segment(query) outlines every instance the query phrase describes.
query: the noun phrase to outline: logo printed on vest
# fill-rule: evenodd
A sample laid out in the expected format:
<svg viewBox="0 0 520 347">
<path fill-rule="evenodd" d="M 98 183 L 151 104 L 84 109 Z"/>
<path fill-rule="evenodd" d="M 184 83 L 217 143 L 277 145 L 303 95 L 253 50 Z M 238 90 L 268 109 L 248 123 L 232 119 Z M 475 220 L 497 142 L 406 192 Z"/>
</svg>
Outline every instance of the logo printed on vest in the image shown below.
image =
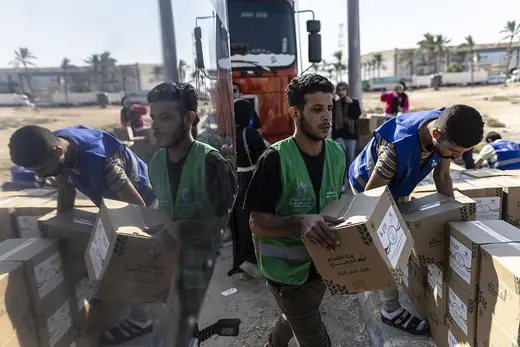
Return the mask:
<svg viewBox="0 0 520 347">
<path fill-rule="evenodd" d="M 312 199 L 310 197 L 306 197 L 306 193 L 308 192 L 308 187 L 302 182 L 300 182 L 296 189 L 296 196 L 290 198 L 288 203 L 290 207 L 297 208 L 306 208 L 310 207 L 312 203 Z"/>
<path fill-rule="evenodd" d="M 331 191 L 327 191 L 325 195 L 327 201 L 328 200 L 337 200 L 338 198 L 338 193 L 337 195 L 336 191 L 332 190 Z"/>
<path fill-rule="evenodd" d="M 200 202 L 193 202 L 190 190 L 188 188 L 184 188 L 180 194 L 179 201 L 178 211 L 181 213 L 196 212 L 201 210 L 202 206 Z"/>
</svg>

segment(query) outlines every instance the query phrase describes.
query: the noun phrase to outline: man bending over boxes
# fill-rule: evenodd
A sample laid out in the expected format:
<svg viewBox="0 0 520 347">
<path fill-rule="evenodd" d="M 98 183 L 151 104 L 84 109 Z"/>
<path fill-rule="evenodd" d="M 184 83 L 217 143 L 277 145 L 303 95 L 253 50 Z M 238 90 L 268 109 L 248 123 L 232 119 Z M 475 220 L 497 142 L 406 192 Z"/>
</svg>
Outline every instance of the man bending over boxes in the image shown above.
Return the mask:
<svg viewBox="0 0 520 347">
<path fill-rule="evenodd" d="M 432 170 L 437 192 L 453 198 L 452 181 L 449 170 L 452 159 L 458 158 L 482 140 L 484 123 L 479 112 L 470 106 L 462 105 L 455 105 L 451 107 L 436 110 L 398 115 L 377 128 L 372 138 L 349 168 L 350 184 L 354 194 L 387 185 L 396 200 L 408 196 L 415 188 Z M 425 334 L 429 330 L 427 322 L 415 317 L 400 305 L 397 288 L 380 292 L 383 305 L 381 313 L 383 322 L 391 326 L 413 334 Z"/>
</svg>

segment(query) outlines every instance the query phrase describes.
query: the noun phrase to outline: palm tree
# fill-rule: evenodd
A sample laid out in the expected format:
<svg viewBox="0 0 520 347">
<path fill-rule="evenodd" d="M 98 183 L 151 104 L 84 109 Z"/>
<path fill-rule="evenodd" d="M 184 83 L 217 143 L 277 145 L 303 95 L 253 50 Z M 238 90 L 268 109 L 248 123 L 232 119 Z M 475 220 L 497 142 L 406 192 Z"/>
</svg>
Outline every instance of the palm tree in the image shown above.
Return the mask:
<svg viewBox="0 0 520 347">
<path fill-rule="evenodd" d="M 335 59 L 335 62 L 331 63 L 334 68 L 336 74 L 337 82 L 338 82 L 342 81 L 343 77 L 343 73 L 347 68 L 347 67 L 343 62 L 343 51 L 341 50 L 337 50 L 333 55 Z"/>
<path fill-rule="evenodd" d="M 186 75 L 188 66 L 186 62 L 182 59 L 180 59 L 178 64 L 179 78 L 180 82 L 184 82 L 186 78 Z"/>
<path fill-rule="evenodd" d="M 437 54 L 436 60 L 437 64 L 436 65 L 436 72 L 439 72 L 440 68 L 440 60 L 444 52 L 445 54 L 448 50 L 447 46 L 451 41 L 451 39 L 449 39 L 440 34 L 439 34 L 435 36 L 435 41 L 434 39 L 435 46 L 436 56 Z"/>
<path fill-rule="evenodd" d="M 85 59 L 85 63 L 86 63 L 91 66 L 92 72 L 92 76 L 94 80 L 94 84 L 95 84 L 97 89 L 100 89 L 100 68 L 101 64 L 99 55 L 98 54 L 94 54 Z"/>
<path fill-rule="evenodd" d="M 414 73 L 414 66 L 415 54 L 415 50 L 413 49 L 409 49 L 402 51 L 400 55 L 400 60 L 406 63 L 405 64 L 409 69 L 409 73 L 411 77 Z"/>
<path fill-rule="evenodd" d="M 377 71 L 377 76 L 380 77 L 380 72 L 384 59 L 381 53 L 377 53 L 373 55 L 373 60 L 374 66 Z"/>
<path fill-rule="evenodd" d="M 122 87 L 125 94 L 127 93 L 127 83 L 129 78 L 134 79 L 136 76 L 136 72 L 134 67 L 132 66 L 120 66 L 119 70 L 121 77 L 122 83 Z"/>
<path fill-rule="evenodd" d="M 28 91 L 31 97 L 33 97 L 33 92 L 32 88 L 31 77 L 28 67 L 31 66 L 36 66 L 32 60 L 38 59 L 29 51 L 29 49 L 25 47 L 20 47 L 19 49 L 14 51 L 15 57 L 11 64 L 16 67 L 20 67 L 20 64 L 24 68 L 25 76 L 24 76 L 26 80 L 27 84 Z"/>
<path fill-rule="evenodd" d="M 71 60 L 65 57 L 62 61 L 61 66 L 61 72 L 63 80 L 63 87 L 65 95 L 66 103 L 69 104 L 69 82 L 70 84 L 69 78 L 69 74 L 70 70 L 74 67 L 71 64 Z"/>
<path fill-rule="evenodd" d="M 519 36 L 520 38 L 520 22 L 517 26 L 517 24 L 515 20 L 511 21 L 508 21 L 506 25 L 502 31 L 501 30 L 500 34 L 506 34 L 506 36 L 501 40 L 509 40 L 509 43 L 507 51 L 507 57 L 505 73 L 507 78 L 509 74 L 509 68 L 512 55 L 512 45 L 515 38 L 515 37 Z"/>
<path fill-rule="evenodd" d="M 475 42 L 471 35 L 468 35 L 465 39 L 465 43 L 460 46 L 463 48 L 467 48 L 469 51 L 469 58 L 471 77 L 471 83 L 473 86 L 474 82 L 474 63 L 475 49 L 474 51 Z"/>
<path fill-rule="evenodd" d="M 105 92 L 107 80 L 113 83 L 113 76 L 116 69 L 116 64 L 117 60 L 110 56 L 111 52 L 105 51 L 100 56 L 100 82 L 101 90 Z"/>
<path fill-rule="evenodd" d="M 435 36 L 429 33 L 427 33 L 423 35 L 423 40 L 419 41 L 418 44 L 420 50 L 426 57 L 427 63 L 430 70 L 430 72 L 434 69 L 433 67 L 435 62 L 436 54 L 436 40 Z"/>
</svg>

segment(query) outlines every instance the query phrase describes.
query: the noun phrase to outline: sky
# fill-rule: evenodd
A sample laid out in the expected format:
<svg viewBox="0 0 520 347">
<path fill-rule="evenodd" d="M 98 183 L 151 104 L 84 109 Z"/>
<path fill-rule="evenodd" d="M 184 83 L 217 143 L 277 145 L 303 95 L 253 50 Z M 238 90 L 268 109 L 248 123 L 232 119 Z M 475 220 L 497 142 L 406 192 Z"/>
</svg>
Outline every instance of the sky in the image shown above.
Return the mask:
<svg viewBox="0 0 520 347">
<path fill-rule="evenodd" d="M 76 65 L 84 65 L 84 59 L 93 54 L 108 51 L 121 63 L 161 63 L 162 55 L 158 0 L 92 0 L 86 1 L 72 0 L 21 0 L 11 1 L 3 0 L 0 15 L 0 67 L 8 67 L 14 56 L 14 50 L 20 47 L 26 47 L 38 58 L 34 61 L 39 67 L 59 66 L 63 58 L 67 57 Z M 502 38 L 500 32 L 508 20 L 520 20 L 520 0 L 496 0 L 492 1 L 474 0 L 402 0 L 398 1 L 378 0 L 360 0 L 360 36 L 362 54 L 396 48 L 414 48 L 426 32 L 448 36 L 454 44 L 462 44 L 466 35 L 472 35 L 476 43 L 496 43 Z M 338 49 L 339 25 L 344 22 L 344 38 L 348 45 L 346 0 L 298 0 L 299 10 L 312 9 L 322 26 L 322 46 L 323 58 L 328 58 Z M 213 8 L 210 4 L 221 0 L 172 0 L 175 26 L 179 57 L 189 62 L 193 61 L 192 34 L 196 16 L 211 15 Z M 302 60 L 307 66 L 307 45 L 306 20 L 310 18 L 310 14 L 300 14 Z M 210 36 L 211 20 L 200 21 L 206 39 Z M 204 42 L 208 60 L 212 56 L 208 51 L 210 47 L 214 48 L 214 43 Z"/>
</svg>

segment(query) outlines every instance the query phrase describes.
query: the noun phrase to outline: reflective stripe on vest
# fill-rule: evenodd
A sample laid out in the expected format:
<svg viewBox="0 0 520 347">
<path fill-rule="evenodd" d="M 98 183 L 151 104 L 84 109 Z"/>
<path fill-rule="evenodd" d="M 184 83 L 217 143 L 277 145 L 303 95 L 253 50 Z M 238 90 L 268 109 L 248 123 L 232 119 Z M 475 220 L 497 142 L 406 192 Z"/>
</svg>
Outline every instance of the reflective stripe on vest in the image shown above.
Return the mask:
<svg viewBox="0 0 520 347">
<path fill-rule="evenodd" d="M 306 248 L 290 248 L 269 244 L 262 243 L 255 239 L 254 241 L 255 251 L 264 256 L 274 257 L 281 258 L 288 260 L 310 260 L 310 256 Z"/>
<path fill-rule="evenodd" d="M 494 168 L 498 168 L 503 167 L 509 165 L 516 164 L 520 163 L 520 158 L 515 158 L 511 159 L 500 161 L 495 162 L 493 165 Z"/>
</svg>

